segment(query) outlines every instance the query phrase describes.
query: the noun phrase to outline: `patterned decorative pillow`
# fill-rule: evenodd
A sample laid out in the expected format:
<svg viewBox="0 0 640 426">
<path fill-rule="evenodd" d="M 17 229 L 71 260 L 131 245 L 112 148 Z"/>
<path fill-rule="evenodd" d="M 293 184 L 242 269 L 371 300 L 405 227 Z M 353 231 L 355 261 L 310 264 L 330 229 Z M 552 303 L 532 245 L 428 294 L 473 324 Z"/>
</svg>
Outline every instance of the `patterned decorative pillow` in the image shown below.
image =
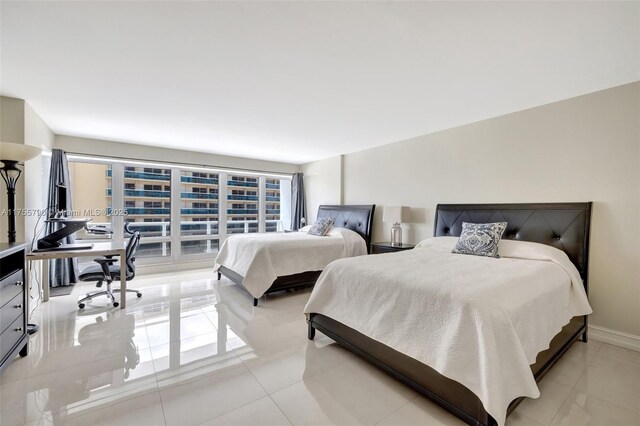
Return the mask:
<svg viewBox="0 0 640 426">
<path fill-rule="evenodd" d="M 499 258 L 498 249 L 499 242 L 507 226 L 507 222 L 503 222 L 479 224 L 462 222 L 462 231 L 456 245 L 451 253 L 455 253 L 482 256 Z"/>
<path fill-rule="evenodd" d="M 326 236 L 334 224 L 334 219 L 330 218 L 323 218 L 317 220 L 311 227 L 308 231 L 308 235 Z"/>
</svg>

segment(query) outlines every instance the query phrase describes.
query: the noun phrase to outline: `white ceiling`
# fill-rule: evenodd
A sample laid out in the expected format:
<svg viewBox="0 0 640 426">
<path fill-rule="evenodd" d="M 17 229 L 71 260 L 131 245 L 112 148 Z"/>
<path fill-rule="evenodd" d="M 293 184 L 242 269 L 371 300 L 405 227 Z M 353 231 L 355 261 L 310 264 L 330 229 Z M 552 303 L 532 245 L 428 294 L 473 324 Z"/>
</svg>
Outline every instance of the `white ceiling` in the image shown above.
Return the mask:
<svg viewBox="0 0 640 426">
<path fill-rule="evenodd" d="M 226 2 L 1 2 L 0 93 L 27 100 L 56 133 L 296 163 L 301 163 L 388 143 L 623 84 L 640 79 L 640 2 L 498 3 L 394 2 L 312 3 Z"/>
</svg>

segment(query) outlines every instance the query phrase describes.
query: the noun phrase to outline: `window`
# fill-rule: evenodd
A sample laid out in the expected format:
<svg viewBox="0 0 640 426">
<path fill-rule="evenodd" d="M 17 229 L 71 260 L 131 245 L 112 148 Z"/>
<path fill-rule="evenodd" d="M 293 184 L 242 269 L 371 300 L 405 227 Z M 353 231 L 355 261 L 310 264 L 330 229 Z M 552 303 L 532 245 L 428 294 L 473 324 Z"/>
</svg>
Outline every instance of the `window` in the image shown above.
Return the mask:
<svg viewBox="0 0 640 426">
<path fill-rule="evenodd" d="M 258 232 L 258 197 L 257 192 L 258 186 L 258 182 L 256 178 L 229 174 L 227 182 L 228 191 L 227 226 L 227 233 L 232 234 L 239 233 Z M 249 195 L 250 191 L 253 195 Z"/>
<path fill-rule="evenodd" d="M 171 220 L 171 169 L 125 166 L 124 171 L 124 202 L 131 229 L 140 232 L 141 238 L 137 258 L 171 256 L 171 229 L 170 224 Z"/>
<path fill-rule="evenodd" d="M 208 253 L 216 253 L 218 250 L 218 240 L 209 239 L 205 240 L 193 240 L 181 241 L 181 253 L 184 255 L 190 255 Z"/>
<path fill-rule="evenodd" d="M 181 254 L 190 255 L 217 252 L 218 248 L 218 236 L 219 232 L 218 223 L 218 198 L 219 178 L 218 174 L 184 170 L 180 170 L 181 213 L 180 218 Z"/>
<path fill-rule="evenodd" d="M 94 223 L 105 223 L 114 227 L 114 238 L 122 238 L 122 226 L 128 222 L 130 229 L 141 231 L 141 241 L 137 257 L 143 263 L 176 262 L 183 256 L 210 258 L 206 256 L 216 252 L 225 238 L 230 234 L 264 231 L 270 232 L 282 230 L 288 223 L 290 185 L 285 187 L 291 181 L 285 177 L 259 176 L 242 172 L 237 173 L 208 171 L 196 167 L 132 163 L 128 164 L 120 160 L 88 158 L 70 154 L 69 159 L 75 209 L 104 210 L 105 215 L 99 218 L 93 217 Z M 124 211 L 126 215 L 117 216 L 114 211 Z M 219 217 L 221 209 L 224 213 L 223 218 Z"/>
<path fill-rule="evenodd" d="M 150 168 L 145 168 L 143 169 L 144 173 L 159 174 L 170 174 L 170 170 L 166 169 Z"/>
<path fill-rule="evenodd" d="M 281 195 L 280 180 L 278 179 L 273 179 L 267 178 L 265 182 L 265 232 L 275 232 L 283 229 L 281 222 L 280 193 Z"/>
</svg>

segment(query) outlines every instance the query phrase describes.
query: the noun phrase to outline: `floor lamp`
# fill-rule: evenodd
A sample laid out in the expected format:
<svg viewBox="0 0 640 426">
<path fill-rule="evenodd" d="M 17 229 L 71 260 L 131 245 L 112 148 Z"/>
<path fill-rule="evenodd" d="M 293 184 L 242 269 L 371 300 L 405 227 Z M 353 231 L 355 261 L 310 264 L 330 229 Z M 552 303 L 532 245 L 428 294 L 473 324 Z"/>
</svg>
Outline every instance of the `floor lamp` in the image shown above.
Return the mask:
<svg viewBox="0 0 640 426">
<path fill-rule="evenodd" d="M 41 149 L 33 146 L 14 143 L 0 142 L 0 161 L 3 165 L 0 169 L 0 174 L 5 183 L 7 188 L 8 243 L 16 243 L 16 225 L 15 208 L 16 198 L 15 193 L 16 185 L 22 172 L 18 166 L 18 162 L 23 162 L 34 158 L 41 153 Z M 27 324 L 27 333 L 32 334 L 38 330 L 37 324 Z"/>
</svg>

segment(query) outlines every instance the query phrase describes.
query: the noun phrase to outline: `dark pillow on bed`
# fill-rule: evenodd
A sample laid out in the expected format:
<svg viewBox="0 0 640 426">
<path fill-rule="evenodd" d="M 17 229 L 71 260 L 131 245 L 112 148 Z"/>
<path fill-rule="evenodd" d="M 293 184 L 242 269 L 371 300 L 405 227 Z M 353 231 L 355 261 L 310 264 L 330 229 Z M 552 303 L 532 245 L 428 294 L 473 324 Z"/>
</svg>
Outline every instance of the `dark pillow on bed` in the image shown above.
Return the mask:
<svg viewBox="0 0 640 426">
<path fill-rule="evenodd" d="M 317 220 L 311 227 L 308 232 L 309 235 L 326 236 L 334 224 L 334 219 L 330 218 L 323 218 Z"/>
<path fill-rule="evenodd" d="M 498 249 L 499 242 L 507 226 L 507 222 L 488 223 L 480 224 L 462 222 L 462 231 L 456 245 L 451 253 L 455 253 L 482 256 L 499 258 Z"/>
</svg>

